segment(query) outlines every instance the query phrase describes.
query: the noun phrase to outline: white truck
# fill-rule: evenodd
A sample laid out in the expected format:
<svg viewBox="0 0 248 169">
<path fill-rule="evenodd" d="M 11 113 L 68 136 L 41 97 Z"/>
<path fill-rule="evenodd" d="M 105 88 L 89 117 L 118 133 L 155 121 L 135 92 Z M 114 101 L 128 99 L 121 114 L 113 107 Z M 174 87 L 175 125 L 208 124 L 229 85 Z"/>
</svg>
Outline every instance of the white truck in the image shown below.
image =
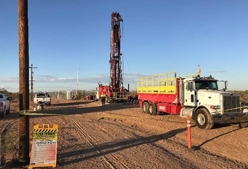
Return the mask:
<svg viewBox="0 0 248 169">
<path fill-rule="evenodd" d="M 35 94 L 34 100 L 34 104 L 42 104 L 49 105 L 50 107 L 51 103 L 51 99 L 49 94 L 47 93 L 40 92 L 40 93 Z"/>
<path fill-rule="evenodd" d="M 9 114 L 10 112 L 10 101 L 11 99 L 7 97 L 6 96 L 5 94 L 1 93 L 0 94 L 0 117 L 4 118 L 6 114 Z"/>
<path fill-rule="evenodd" d="M 202 77 L 199 75 L 185 78 L 177 77 L 175 72 L 170 72 L 172 73 L 167 73 L 158 75 L 142 77 L 138 79 L 137 84 L 137 91 L 139 98 L 139 104 L 142 109 L 143 113 L 148 113 L 152 115 L 156 115 L 159 113 L 176 114 L 180 114 L 180 116 L 185 118 L 189 116 L 190 117 L 195 120 L 197 126 L 202 129 L 211 129 L 215 123 L 221 123 L 238 124 L 241 126 L 247 125 L 248 121 L 248 109 L 245 107 L 241 107 L 240 95 L 229 91 L 227 91 L 227 85 L 224 80 L 224 89 L 219 89 L 218 85 L 218 81 L 211 76 L 207 77 Z"/>
</svg>

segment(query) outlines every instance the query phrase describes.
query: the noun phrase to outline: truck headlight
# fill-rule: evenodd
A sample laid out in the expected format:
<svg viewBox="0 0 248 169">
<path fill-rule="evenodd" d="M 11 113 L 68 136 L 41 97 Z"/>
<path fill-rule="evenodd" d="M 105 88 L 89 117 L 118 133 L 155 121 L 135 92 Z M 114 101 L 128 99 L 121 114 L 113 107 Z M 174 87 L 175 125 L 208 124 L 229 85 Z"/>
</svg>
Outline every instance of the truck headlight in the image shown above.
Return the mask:
<svg viewBox="0 0 248 169">
<path fill-rule="evenodd" d="M 220 105 L 211 105 L 210 108 L 213 109 L 220 109 Z"/>
</svg>

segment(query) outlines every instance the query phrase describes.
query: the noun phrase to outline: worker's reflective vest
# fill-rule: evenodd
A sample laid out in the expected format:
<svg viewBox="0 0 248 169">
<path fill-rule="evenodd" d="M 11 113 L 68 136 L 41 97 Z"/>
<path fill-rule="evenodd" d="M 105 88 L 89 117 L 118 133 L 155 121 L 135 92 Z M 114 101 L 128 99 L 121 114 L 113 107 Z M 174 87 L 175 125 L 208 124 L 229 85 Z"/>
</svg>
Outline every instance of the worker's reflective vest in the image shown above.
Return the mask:
<svg viewBox="0 0 248 169">
<path fill-rule="evenodd" d="M 105 94 L 101 94 L 101 97 L 106 97 L 106 95 Z"/>
</svg>

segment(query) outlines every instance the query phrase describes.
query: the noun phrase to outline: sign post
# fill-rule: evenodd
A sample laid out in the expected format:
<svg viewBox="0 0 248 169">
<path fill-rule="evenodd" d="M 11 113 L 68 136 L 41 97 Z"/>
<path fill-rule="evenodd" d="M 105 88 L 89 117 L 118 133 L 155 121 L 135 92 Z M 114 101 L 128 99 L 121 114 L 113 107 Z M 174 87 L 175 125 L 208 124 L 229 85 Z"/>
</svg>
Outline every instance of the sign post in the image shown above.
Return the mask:
<svg viewBox="0 0 248 169">
<path fill-rule="evenodd" d="M 56 166 L 57 152 L 57 145 L 58 129 L 58 125 L 54 124 L 51 128 L 48 124 L 43 124 L 42 128 L 41 126 L 40 128 L 38 124 L 34 126 L 32 147 L 30 157 L 30 163 L 29 168 L 40 167 L 51 167 L 55 168 Z"/>
</svg>

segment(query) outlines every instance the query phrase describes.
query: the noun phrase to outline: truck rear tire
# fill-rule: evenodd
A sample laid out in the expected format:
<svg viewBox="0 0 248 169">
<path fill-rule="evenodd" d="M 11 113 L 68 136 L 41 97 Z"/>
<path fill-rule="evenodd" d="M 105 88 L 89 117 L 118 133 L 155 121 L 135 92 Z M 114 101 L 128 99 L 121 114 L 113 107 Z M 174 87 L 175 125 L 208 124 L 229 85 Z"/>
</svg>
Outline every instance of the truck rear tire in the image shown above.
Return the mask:
<svg viewBox="0 0 248 169">
<path fill-rule="evenodd" d="M 248 127 L 248 122 L 243 122 L 245 123 L 234 123 L 236 124 L 232 123 L 230 125 L 235 127 L 242 128 Z"/>
<path fill-rule="evenodd" d="M 149 106 L 148 102 L 143 102 L 142 105 L 142 112 L 145 113 L 149 113 Z"/>
<path fill-rule="evenodd" d="M 211 117 L 211 116 L 208 111 L 204 108 L 201 108 L 197 110 L 196 113 L 195 118 L 196 124 L 199 128 L 204 129 L 211 129 L 213 127 L 214 123 Z"/>
<path fill-rule="evenodd" d="M 149 103 L 149 114 L 152 115 L 157 115 L 157 108 L 155 104 L 151 103 L 150 105 Z"/>
<path fill-rule="evenodd" d="M 5 118 L 6 110 L 5 106 L 4 109 L 1 115 L 1 118 Z"/>
<path fill-rule="evenodd" d="M 6 114 L 10 114 L 10 105 L 8 110 L 6 110 Z"/>
</svg>

